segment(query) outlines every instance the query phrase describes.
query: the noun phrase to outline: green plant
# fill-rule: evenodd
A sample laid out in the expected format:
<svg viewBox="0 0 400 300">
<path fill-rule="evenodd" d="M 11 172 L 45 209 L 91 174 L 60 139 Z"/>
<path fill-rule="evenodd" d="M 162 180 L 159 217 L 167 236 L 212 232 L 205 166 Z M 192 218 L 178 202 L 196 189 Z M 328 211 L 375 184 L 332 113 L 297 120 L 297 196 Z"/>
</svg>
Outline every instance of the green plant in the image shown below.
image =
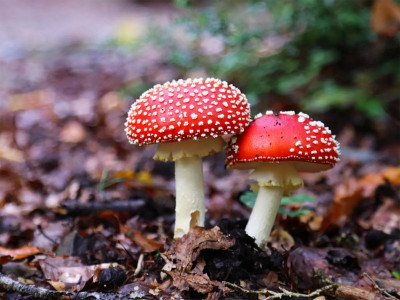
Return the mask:
<svg viewBox="0 0 400 300">
<path fill-rule="evenodd" d="M 306 214 L 310 212 L 310 209 L 304 208 L 300 208 L 295 211 L 289 209 L 286 207 L 284 207 L 294 203 L 302 204 L 306 202 L 312 203 L 315 202 L 315 198 L 311 196 L 302 194 L 293 195 L 286 197 L 282 197 L 281 204 L 279 208 L 278 213 L 286 215 L 290 217 L 299 217 Z M 257 193 L 248 191 L 240 196 L 240 201 L 250 208 L 253 208 L 257 195 Z"/>
</svg>

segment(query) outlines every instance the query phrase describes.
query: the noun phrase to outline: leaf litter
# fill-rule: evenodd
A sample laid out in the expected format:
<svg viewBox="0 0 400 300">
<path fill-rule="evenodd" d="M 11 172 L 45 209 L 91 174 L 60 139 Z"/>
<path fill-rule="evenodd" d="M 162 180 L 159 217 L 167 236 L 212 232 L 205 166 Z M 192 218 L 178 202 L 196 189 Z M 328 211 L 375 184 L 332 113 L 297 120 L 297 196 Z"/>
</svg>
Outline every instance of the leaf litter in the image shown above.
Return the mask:
<svg viewBox="0 0 400 300">
<path fill-rule="evenodd" d="M 262 250 L 243 232 L 251 209 L 238 200 L 245 198 L 249 188 L 245 172 L 225 170 L 222 153 L 204 160 L 207 215 L 206 228 L 196 228 L 183 238 L 173 241 L 174 203 L 173 165 L 153 161 L 150 147 L 133 147 L 127 143 L 123 126 L 132 99 L 125 98 L 116 91 L 133 77 L 125 68 L 137 69 L 136 78 L 148 79 L 161 67 L 157 61 L 151 61 L 148 66 L 134 68 L 139 63 L 132 57 L 79 49 L 64 53 L 64 57 L 51 56 L 46 60 L 35 57 L 25 57 L 15 63 L 23 65 L 33 59 L 46 76 L 30 84 L 29 91 L 22 83 L 14 82 L 9 88 L 0 113 L 0 274 L 31 287 L 71 293 L 97 293 L 107 300 L 129 295 L 133 298 L 202 299 L 257 299 L 256 291 L 267 290 L 278 293 L 284 290 L 306 294 L 332 283 L 338 284 L 335 289 L 322 291 L 325 297 L 348 298 L 362 295 L 391 298 L 381 291 L 399 299 L 400 247 L 400 160 L 398 140 L 378 136 L 375 140 L 390 141 L 387 145 L 372 145 L 376 154 L 374 162 L 357 161 L 357 145 L 368 132 L 341 141 L 344 148 L 352 149 L 352 156 L 344 156 L 337 168 L 325 173 L 304 175 L 305 187 L 284 201 L 267 248 Z M 3 287 L 0 296 L 6 299 L 29 299 L 29 296 L 7 291 Z M 352 123 L 347 123 L 338 134 L 344 138 Z M 271 295 L 266 291 L 258 295 L 265 298 Z M 81 67 L 73 61 L 79 56 Z"/>
</svg>

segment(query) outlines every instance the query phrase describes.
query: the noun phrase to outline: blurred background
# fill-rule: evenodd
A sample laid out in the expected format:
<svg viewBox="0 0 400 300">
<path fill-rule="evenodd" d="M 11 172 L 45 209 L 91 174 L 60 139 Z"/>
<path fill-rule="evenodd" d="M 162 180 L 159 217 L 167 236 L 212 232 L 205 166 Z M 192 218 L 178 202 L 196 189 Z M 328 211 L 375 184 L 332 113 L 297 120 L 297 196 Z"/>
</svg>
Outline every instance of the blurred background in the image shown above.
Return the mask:
<svg viewBox="0 0 400 300">
<path fill-rule="evenodd" d="M 186 0 L 164 1 L 115 1 L 97 0 L 77 1 L 0 1 L 0 170 L 4 180 L 9 180 L 15 172 L 24 173 L 33 189 L 38 187 L 61 192 L 73 179 L 100 180 L 105 171 L 129 169 L 168 173 L 170 166 L 148 165 L 153 152 L 149 151 L 136 155 L 141 150 L 128 144 L 124 132 L 126 114 L 132 102 L 154 84 L 180 78 L 195 77 L 219 77 L 239 87 L 247 96 L 252 105 L 252 115 L 269 110 L 289 110 L 302 111 L 323 122 L 336 133 L 343 149 L 343 160 L 368 169 L 376 162 L 394 165 L 399 164 L 400 114 L 400 3 L 396 0 L 344 0 L 194 1 Z M 1 196 L 16 187 L 8 183 Z M 14 162 L 13 168 L 4 167 Z"/>
</svg>

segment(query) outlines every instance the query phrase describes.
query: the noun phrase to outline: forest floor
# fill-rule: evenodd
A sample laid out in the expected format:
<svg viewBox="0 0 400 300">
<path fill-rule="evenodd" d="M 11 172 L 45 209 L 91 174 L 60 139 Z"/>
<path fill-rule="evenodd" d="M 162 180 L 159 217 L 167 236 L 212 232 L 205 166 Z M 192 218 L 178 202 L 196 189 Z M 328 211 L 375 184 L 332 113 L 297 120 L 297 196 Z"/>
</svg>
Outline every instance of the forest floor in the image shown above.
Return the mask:
<svg viewBox="0 0 400 300">
<path fill-rule="evenodd" d="M 22 52 L 17 56 L 11 56 L 4 52 L 0 60 L 0 168 L 0 299 L 72 298 L 123 299 L 129 298 L 153 299 L 272 299 L 276 298 L 289 299 L 400 299 L 400 161 L 399 122 L 388 116 L 383 120 L 366 120 L 347 112 L 338 115 L 337 111 L 328 112 L 321 117 L 337 136 L 342 148 L 341 162 L 329 171 L 316 174 L 302 174 L 306 186 L 295 193 L 309 196 L 310 201 L 285 204 L 283 212 L 278 215 L 270 241 L 266 249 L 259 249 L 243 230 L 251 210 L 239 200 L 249 188 L 246 172 L 225 170 L 223 152 L 204 159 L 204 170 L 207 212 L 206 229 L 197 228 L 183 238 L 173 242 L 174 208 L 174 165 L 153 160 L 154 146 L 138 147 L 128 144 L 124 130 L 127 112 L 134 99 L 124 98 L 118 91 L 128 82 L 145 78 L 162 83 L 177 72 L 165 66 L 160 55 L 133 54 L 105 47 L 86 48 L 74 43 L 67 47 L 55 48 L 41 52 Z"/>
</svg>

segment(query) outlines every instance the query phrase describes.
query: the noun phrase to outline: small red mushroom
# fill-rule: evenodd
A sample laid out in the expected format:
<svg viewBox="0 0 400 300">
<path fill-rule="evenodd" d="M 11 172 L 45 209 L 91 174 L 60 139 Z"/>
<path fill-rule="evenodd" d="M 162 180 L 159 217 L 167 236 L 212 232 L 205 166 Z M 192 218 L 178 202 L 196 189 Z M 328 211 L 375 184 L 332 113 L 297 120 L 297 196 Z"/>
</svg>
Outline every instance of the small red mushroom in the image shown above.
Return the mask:
<svg viewBox="0 0 400 300">
<path fill-rule="evenodd" d="M 267 111 L 265 115 L 258 114 L 244 132 L 232 138 L 226 152 L 227 157 L 226 162 L 228 168 L 247 169 L 254 169 L 249 178 L 258 182 L 251 187 L 258 192 L 257 198 L 246 228 L 247 234 L 255 238 L 256 242 L 259 246 L 264 246 L 267 242 L 283 195 L 288 195 L 294 190 L 302 186 L 303 182 L 298 172 L 318 172 L 332 168 L 339 160 L 339 144 L 331 134 L 330 130 L 321 122 L 312 120 L 309 116 L 303 113 L 296 114 L 292 111 L 282 112 L 275 114 L 271 111 Z"/>
<path fill-rule="evenodd" d="M 154 159 L 166 161 L 170 160 L 175 162 L 176 197 L 176 208 L 175 237 L 180 237 L 195 226 L 204 226 L 205 211 L 204 204 L 204 189 L 203 182 L 202 157 L 218 152 L 224 147 L 225 143 L 221 136 L 242 132 L 250 120 L 250 110 L 246 97 L 236 87 L 218 79 L 210 78 L 206 79 L 191 79 L 168 82 L 162 85 L 157 85 L 142 94 L 138 100 L 132 105 L 128 115 L 125 130 L 130 143 L 138 145 L 159 144 Z"/>
</svg>

